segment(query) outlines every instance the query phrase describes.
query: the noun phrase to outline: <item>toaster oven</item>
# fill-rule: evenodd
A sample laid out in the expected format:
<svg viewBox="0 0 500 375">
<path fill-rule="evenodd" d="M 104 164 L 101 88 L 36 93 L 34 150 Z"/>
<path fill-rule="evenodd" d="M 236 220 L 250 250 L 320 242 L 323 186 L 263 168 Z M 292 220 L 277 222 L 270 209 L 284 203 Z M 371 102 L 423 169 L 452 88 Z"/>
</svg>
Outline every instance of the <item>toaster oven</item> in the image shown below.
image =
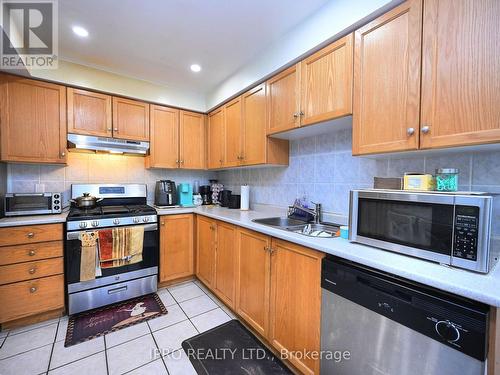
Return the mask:
<svg viewBox="0 0 500 375">
<path fill-rule="evenodd" d="M 5 216 L 19 216 L 28 215 L 51 214 L 62 213 L 62 195 L 58 191 L 53 193 L 9 193 L 5 194 L 4 202 Z"/>
</svg>

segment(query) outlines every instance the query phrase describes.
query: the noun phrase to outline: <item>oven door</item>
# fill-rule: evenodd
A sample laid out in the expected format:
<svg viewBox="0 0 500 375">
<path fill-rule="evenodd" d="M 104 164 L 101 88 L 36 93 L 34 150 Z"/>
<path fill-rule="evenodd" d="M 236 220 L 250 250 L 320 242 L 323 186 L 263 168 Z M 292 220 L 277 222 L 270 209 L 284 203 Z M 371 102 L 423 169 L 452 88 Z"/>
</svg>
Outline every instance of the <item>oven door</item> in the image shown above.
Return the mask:
<svg viewBox="0 0 500 375">
<path fill-rule="evenodd" d="M 80 233 L 85 231 L 66 232 L 66 239 L 65 260 L 66 274 L 66 281 L 68 285 L 68 292 L 72 293 L 124 281 L 131 280 L 146 276 L 157 275 L 158 271 L 159 257 L 159 236 L 157 223 L 144 225 L 144 236 L 142 258 L 144 259 L 140 262 L 119 267 L 109 268 L 101 268 L 102 275 L 93 280 L 81 282 L 80 277 L 81 242 L 78 238 Z M 102 228 L 106 230 L 111 228 Z"/>
<path fill-rule="evenodd" d="M 351 191 L 350 221 L 350 240 L 396 252 L 410 255 L 450 265 L 453 245 L 454 203 L 454 196 L 441 194 L 379 192 L 375 191 Z"/>
</svg>

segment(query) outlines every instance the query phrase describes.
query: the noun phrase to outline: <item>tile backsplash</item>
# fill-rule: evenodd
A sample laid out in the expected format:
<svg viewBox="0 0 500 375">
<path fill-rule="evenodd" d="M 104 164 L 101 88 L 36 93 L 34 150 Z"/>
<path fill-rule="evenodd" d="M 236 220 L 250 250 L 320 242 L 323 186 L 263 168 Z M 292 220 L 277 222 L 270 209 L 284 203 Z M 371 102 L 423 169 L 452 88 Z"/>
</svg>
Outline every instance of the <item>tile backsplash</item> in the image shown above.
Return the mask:
<svg viewBox="0 0 500 375">
<path fill-rule="evenodd" d="M 309 200 L 322 203 L 325 211 L 347 216 L 349 205 L 349 190 L 373 187 L 373 176 L 386 177 L 400 177 L 406 172 L 426 172 L 434 174 L 436 168 L 443 167 L 460 168 L 459 178 L 460 190 L 486 191 L 500 194 L 500 151 L 476 152 L 459 152 L 452 150 L 435 154 L 391 155 L 375 158 L 353 157 L 351 152 L 352 142 L 352 129 L 345 129 L 318 136 L 290 141 L 290 167 L 269 167 L 222 171 L 218 173 L 218 177 L 225 186 L 239 193 L 239 186 L 243 184 L 250 185 L 252 203 L 267 204 L 282 206 L 290 205 L 296 197 L 305 197 Z"/>
<path fill-rule="evenodd" d="M 209 178 L 215 178 L 215 172 L 178 170 L 174 169 L 144 169 L 144 157 L 106 154 L 96 154 L 69 152 L 67 165 L 7 164 L 7 192 L 14 192 L 63 192 L 64 201 L 66 205 L 70 197 L 71 184 L 76 183 L 146 183 L 148 187 L 148 202 L 152 203 L 154 199 L 154 186 L 156 181 L 162 179 L 173 179 L 176 183 L 187 182 L 191 183 L 195 180 L 199 180 L 200 185 L 207 183 Z"/>
</svg>

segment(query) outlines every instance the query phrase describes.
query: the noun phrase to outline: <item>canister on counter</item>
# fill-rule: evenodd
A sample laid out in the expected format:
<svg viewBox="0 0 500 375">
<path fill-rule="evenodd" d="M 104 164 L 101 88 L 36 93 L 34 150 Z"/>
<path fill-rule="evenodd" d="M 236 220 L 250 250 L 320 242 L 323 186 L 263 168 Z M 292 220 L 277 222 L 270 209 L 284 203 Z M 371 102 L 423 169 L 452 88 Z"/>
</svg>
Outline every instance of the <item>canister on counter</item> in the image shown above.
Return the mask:
<svg viewBox="0 0 500 375">
<path fill-rule="evenodd" d="M 436 170 L 436 190 L 441 191 L 458 191 L 458 179 L 459 169 L 453 168 L 440 168 Z"/>
<path fill-rule="evenodd" d="M 404 178 L 404 190 L 414 190 L 425 191 L 434 190 L 435 186 L 435 182 L 434 178 L 431 174 L 413 173 L 405 173 Z"/>
</svg>

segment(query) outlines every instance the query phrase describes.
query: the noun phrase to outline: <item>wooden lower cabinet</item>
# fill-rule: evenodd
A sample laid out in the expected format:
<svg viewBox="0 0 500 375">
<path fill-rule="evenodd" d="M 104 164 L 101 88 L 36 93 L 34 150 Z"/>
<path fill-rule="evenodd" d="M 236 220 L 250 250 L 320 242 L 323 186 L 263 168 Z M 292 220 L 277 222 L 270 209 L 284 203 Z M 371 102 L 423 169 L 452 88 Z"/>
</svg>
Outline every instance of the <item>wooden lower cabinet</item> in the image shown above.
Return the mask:
<svg viewBox="0 0 500 375">
<path fill-rule="evenodd" d="M 170 215 L 160 216 L 160 282 L 165 282 L 185 277 L 194 275 L 194 220 L 192 214 Z"/>
<path fill-rule="evenodd" d="M 319 374 L 319 360 L 313 360 L 303 354 L 320 351 L 321 279 L 321 261 L 325 254 L 304 247 L 280 240 L 272 239 L 271 272 L 270 311 L 270 329 L 268 338 L 271 344 L 280 352 L 288 352 L 288 358 L 292 364 L 305 374 Z M 300 355 L 294 356 L 292 352 L 296 352 Z"/>
<path fill-rule="evenodd" d="M 269 310 L 270 276 L 271 269 L 270 262 L 270 253 L 271 237 L 262 234 L 239 228 L 236 245 L 237 253 L 236 301 L 236 312 L 261 335 L 264 337 L 268 337 L 269 321 Z"/>
<path fill-rule="evenodd" d="M 235 308 L 235 287 L 236 265 L 236 256 L 237 252 L 235 246 L 237 235 L 237 228 L 233 225 L 218 221 L 217 224 L 217 238 L 215 256 L 215 275 L 214 292 L 222 301 L 232 308 Z"/>
<path fill-rule="evenodd" d="M 202 216 L 197 216 L 196 229 L 197 248 L 196 261 L 196 276 L 209 287 L 214 289 L 215 265 L 216 227 L 216 221 Z"/>
</svg>

